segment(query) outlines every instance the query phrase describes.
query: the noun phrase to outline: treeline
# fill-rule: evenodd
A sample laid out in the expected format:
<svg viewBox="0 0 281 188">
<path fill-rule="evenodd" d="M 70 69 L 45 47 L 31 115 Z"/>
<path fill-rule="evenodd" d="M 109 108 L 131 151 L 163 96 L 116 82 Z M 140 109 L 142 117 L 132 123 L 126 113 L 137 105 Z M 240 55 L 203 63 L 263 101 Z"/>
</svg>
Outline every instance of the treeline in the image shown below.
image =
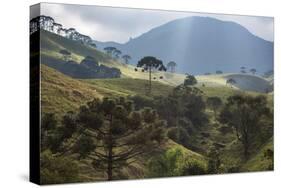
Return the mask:
<svg viewBox="0 0 281 188">
<path fill-rule="evenodd" d="M 55 59 L 47 56 L 43 58 L 42 59 L 42 63 L 47 65 L 65 74 L 74 78 L 86 79 L 95 78 L 120 78 L 121 74 L 121 71 L 117 68 L 112 67 L 108 67 L 100 63 L 99 63 L 97 59 L 91 56 L 87 56 L 79 63 L 72 60 L 71 52 L 70 52 L 66 50 L 60 50 L 61 58 L 62 59 Z"/>
</svg>

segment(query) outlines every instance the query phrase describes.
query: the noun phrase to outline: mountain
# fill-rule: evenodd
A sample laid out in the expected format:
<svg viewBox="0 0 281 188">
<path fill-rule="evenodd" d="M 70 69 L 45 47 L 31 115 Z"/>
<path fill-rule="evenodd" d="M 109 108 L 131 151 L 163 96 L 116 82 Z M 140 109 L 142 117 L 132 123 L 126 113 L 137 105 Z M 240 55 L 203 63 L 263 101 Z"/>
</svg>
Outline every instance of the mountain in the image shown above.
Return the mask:
<svg viewBox="0 0 281 188">
<path fill-rule="evenodd" d="M 169 22 L 153 29 L 136 38 L 132 39 L 125 44 L 121 44 L 110 42 L 104 43 L 96 41 L 97 46 L 102 49 L 106 46 L 113 46 L 119 48 L 124 54 L 128 54 L 132 56 L 131 64 L 136 64 L 138 60 L 144 56 L 151 55 L 159 58 L 166 63 L 170 61 L 175 61 L 178 65 L 176 69 L 179 73 L 202 74 L 209 72 L 214 73 L 217 69 L 227 73 L 240 72 L 240 67 L 255 68 L 260 74 L 273 68 L 273 43 L 260 38 L 254 35 L 242 26 L 234 22 L 222 21 L 217 19 L 206 17 L 187 17 Z"/>
</svg>

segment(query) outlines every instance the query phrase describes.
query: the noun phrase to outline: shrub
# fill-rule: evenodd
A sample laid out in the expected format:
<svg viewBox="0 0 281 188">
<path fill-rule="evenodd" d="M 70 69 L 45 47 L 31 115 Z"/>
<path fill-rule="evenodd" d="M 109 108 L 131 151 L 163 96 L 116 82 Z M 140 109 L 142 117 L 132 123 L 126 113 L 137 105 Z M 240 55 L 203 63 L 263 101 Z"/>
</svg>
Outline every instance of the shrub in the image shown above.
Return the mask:
<svg viewBox="0 0 281 188">
<path fill-rule="evenodd" d="M 164 177 L 175 176 L 194 175 L 205 174 L 206 172 L 206 168 L 204 162 L 197 159 L 191 159 L 185 155 L 182 149 L 178 147 L 168 150 L 163 154 L 159 156 L 151 158 L 148 163 L 148 169 L 147 176 L 150 177 Z"/>
<path fill-rule="evenodd" d="M 41 165 L 40 173 L 41 179 L 41 183 L 44 184 L 48 184 L 67 183 L 76 182 L 80 180 L 78 176 L 78 166 L 76 162 L 69 157 L 56 157 L 52 154 L 50 150 L 45 150 L 45 151 L 41 153 L 40 163 Z"/>
</svg>

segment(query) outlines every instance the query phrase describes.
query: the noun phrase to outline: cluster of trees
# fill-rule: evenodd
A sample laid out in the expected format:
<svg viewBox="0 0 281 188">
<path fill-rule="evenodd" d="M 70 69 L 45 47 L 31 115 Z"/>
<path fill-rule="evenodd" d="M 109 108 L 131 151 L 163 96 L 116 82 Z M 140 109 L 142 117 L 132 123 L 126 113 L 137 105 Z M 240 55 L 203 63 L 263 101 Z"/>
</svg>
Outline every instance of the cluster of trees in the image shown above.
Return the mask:
<svg viewBox="0 0 281 188">
<path fill-rule="evenodd" d="M 156 111 L 150 108 L 143 108 L 137 111 L 134 108 L 133 102 L 124 98 L 114 99 L 104 98 L 103 100 L 95 99 L 85 105 L 81 106 L 78 112 L 69 112 L 63 117 L 60 125 L 53 114 L 46 114 L 42 120 L 42 152 L 46 152 L 47 158 L 41 158 L 43 164 L 47 163 L 50 157 L 56 157 L 59 162 L 60 156 L 64 158 L 74 153 L 78 153 L 78 160 L 86 158 L 92 161 L 92 165 L 95 170 L 107 173 L 107 180 L 111 180 L 115 178 L 113 173 L 118 173 L 122 168 L 136 161 L 143 155 L 152 152 L 159 147 L 163 141 L 165 136 L 164 132 L 165 122 L 160 119 Z M 42 173 L 50 172 L 53 169 L 52 165 L 43 165 Z M 54 175 L 46 176 L 46 182 L 57 182 Z M 63 167 L 59 175 L 63 177 L 65 181 L 65 170 Z M 73 162 L 69 160 L 69 165 Z"/>
<path fill-rule="evenodd" d="M 71 60 L 71 52 L 68 51 L 63 49 L 58 52 L 62 55 L 63 61 L 59 60 L 50 59 L 46 58 L 47 59 L 46 64 L 51 67 L 52 67 L 69 76 L 76 78 L 119 78 L 121 75 L 121 71 L 117 68 L 112 67 L 108 67 L 102 64 L 100 64 L 96 58 L 91 56 L 86 56 L 80 63 L 74 62 L 76 61 Z"/>
<path fill-rule="evenodd" d="M 240 72 L 244 74 L 248 73 L 247 72 L 247 68 L 243 66 L 241 67 L 240 68 Z M 249 72 L 251 72 L 254 76 L 256 74 L 257 70 L 255 68 L 251 68 L 250 70 L 249 68 Z"/>
<path fill-rule="evenodd" d="M 122 53 L 123 52 L 115 47 L 108 46 L 110 47 L 106 47 L 105 46 L 104 51 L 113 58 L 115 59 L 119 59 L 122 58 L 124 62 L 126 65 L 129 64 L 130 59 L 131 61 L 131 56 L 127 54 L 123 54 L 125 55 L 121 56 Z"/>
<path fill-rule="evenodd" d="M 164 154 L 153 157 L 148 161 L 148 168 L 147 177 L 168 177 L 175 176 L 196 175 L 202 175 L 207 173 L 207 171 L 206 166 L 202 160 L 196 159 L 191 160 L 190 158 L 185 155 L 182 149 L 178 148 L 173 148 L 168 150 L 164 153 Z"/>
<path fill-rule="evenodd" d="M 206 112 L 206 108 L 212 109 L 217 122 L 233 130 L 243 148 L 243 155 L 246 160 L 256 146 L 258 142 L 263 143 L 272 136 L 272 111 L 267 106 L 267 99 L 263 96 L 234 95 L 228 98 L 225 103 L 218 97 L 211 97 L 205 98 L 202 91 L 195 87 L 190 87 L 184 84 L 175 88 L 169 96 L 131 96 L 127 98 L 122 97 L 117 99 L 104 98 L 103 100 L 95 99 L 80 107 L 77 112 L 67 112 L 59 122 L 54 114 L 45 114 L 42 119 L 41 136 L 42 140 L 41 145 L 42 153 L 41 157 L 42 165 L 41 174 L 45 178 L 41 181 L 51 183 L 79 181 L 77 161 L 85 159 L 90 160 L 95 171 L 105 173 L 107 180 L 112 180 L 118 177 L 121 169 L 137 161 L 148 154 L 153 154 L 147 163 L 146 177 L 159 177 L 218 173 L 222 172 L 222 162 L 220 158 L 220 152 L 217 148 L 213 147 L 207 152 L 195 146 L 191 140 L 192 134 L 201 130 L 201 128 L 209 124 L 209 118 Z M 180 148 L 173 148 L 165 152 L 155 155 L 162 143 L 166 141 L 166 137 L 194 151 L 205 154 L 207 163 L 202 160 L 189 160 Z M 264 154 L 266 158 L 270 158 L 273 154 L 269 151 Z M 234 168 L 229 168 L 229 171 L 234 171 Z M 271 129 L 265 129 L 265 127 L 271 127 Z"/>
<path fill-rule="evenodd" d="M 241 73 L 246 74 L 247 72 L 247 71 L 246 67 L 242 66 L 241 68 L 240 66 L 240 71 Z M 248 72 L 251 72 L 254 76 L 256 74 L 257 70 L 258 69 L 252 68 L 248 70 L 250 71 Z M 214 73 L 219 74 L 223 74 L 223 71 L 221 70 L 216 70 L 216 72 Z M 211 73 L 210 72 L 206 72 L 205 75 L 210 75 Z"/>
<path fill-rule="evenodd" d="M 197 78 L 196 80 L 195 76 L 187 74 L 186 73 L 186 77 L 183 84 L 185 86 L 190 86 L 198 84 L 197 83 Z"/>
</svg>

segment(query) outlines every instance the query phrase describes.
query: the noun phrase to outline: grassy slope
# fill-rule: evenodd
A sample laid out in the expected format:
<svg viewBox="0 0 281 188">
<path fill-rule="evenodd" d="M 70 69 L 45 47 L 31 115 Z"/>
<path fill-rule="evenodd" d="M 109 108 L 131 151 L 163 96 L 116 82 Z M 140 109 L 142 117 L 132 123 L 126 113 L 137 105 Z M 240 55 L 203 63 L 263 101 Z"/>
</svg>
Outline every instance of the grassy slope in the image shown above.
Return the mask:
<svg viewBox="0 0 281 188">
<path fill-rule="evenodd" d="M 81 44 L 75 41 L 70 40 L 55 34 L 45 31 L 41 31 L 41 46 L 42 60 L 48 63 L 52 63 L 53 60 L 58 62 L 64 60 L 59 52 L 62 49 L 67 49 L 72 54 L 70 58 L 78 63 L 86 56 L 92 56 L 96 58 L 100 63 L 105 65 L 109 67 L 115 67 L 121 70 L 123 79 L 125 78 L 148 79 L 148 73 L 144 73 L 140 71 L 134 71 L 135 67 L 131 65 L 126 65 L 121 62 L 121 60 L 115 60 L 111 58 L 107 55 L 102 52 L 90 47 Z M 157 78 L 159 82 L 171 85 L 177 85 L 181 83 L 185 76 L 180 74 L 174 74 L 168 73 L 156 72 L 151 75 Z M 159 79 L 160 76 L 164 76 L 164 79 L 162 80 Z"/>
<path fill-rule="evenodd" d="M 226 85 L 226 80 L 231 78 L 235 80 L 237 82 L 234 86 L 233 88 L 236 89 L 248 91 L 264 93 L 267 88 L 270 89 L 272 88 L 270 82 L 262 77 L 256 75 L 244 74 L 221 74 L 219 75 L 204 75 L 198 76 L 196 77 L 199 83 L 197 84 L 202 85 L 203 83 L 208 87 L 225 87 Z M 231 86 L 226 86 L 229 87 Z"/>
<path fill-rule="evenodd" d="M 94 86 L 71 78 L 55 70 L 44 65 L 41 65 L 41 96 L 42 112 L 44 113 L 48 112 L 52 112 L 60 115 L 70 110 L 77 109 L 79 106 L 95 97 L 100 99 L 102 96 L 96 89 Z"/>
<path fill-rule="evenodd" d="M 45 65 L 41 65 L 41 89 L 42 97 L 41 95 L 42 113 L 53 112 L 59 116 L 68 111 L 77 109 L 82 104 L 96 97 L 100 98 L 114 94 L 114 96 L 119 95 L 131 95 L 142 92 L 139 85 L 147 82 L 143 80 L 123 79 L 88 80 L 84 81 L 76 80 L 65 75 Z M 105 178 L 104 174 L 96 172 L 95 170 L 91 168 L 91 162 L 85 159 L 79 162 L 80 170 L 80 175 L 83 181 L 97 181 L 102 180 Z M 122 171 L 123 175 L 127 176 L 131 179 L 140 178 L 144 177 L 146 161 L 151 157 L 148 156 L 138 162 L 133 164 L 129 167 L 123 168 Z M 157 153 L 161 153 L 170 148 L 179 147 L 183 149 L 185 155 L 193 159 L 205 161 L 204 157 L 192 151 L 187 149 L 172 141 L 168 140 L 160 149 Z M 153 87 L 156 88 L 153 93 L 157 96 L 158 92 L 165 93 L 170 93 L 171 87 L 157 82 L 153 82 Z"/>
<path fill-rule="evenodd" d="M 122 78 L 118 79 L 96 79 L 82 80 L 95 86 L 99 92 L 106 96 L 123 96 L 134 95 L 138 94 L 141 95 L 145 95 L 145 88 L 148 83 L 148 81 L 140 79 L 124 78 Z M 152 82 L 152 95 L 167 95 L 171 92 L 173 87 L 171 86 L 162 84 L 158 82 Z"/>
<path fill-rule="evenodd" d="M 91 100 L 95 97 L 98 98 L 114 96 L 125 96 L 145 93 L 144 86 L 147 82 L 146 80 L 134 79 L 127 78 L 113 79 L 103 79 L 81 80 L 74 79 L 63 74 L 59 72 L 54 69 L 44 65 L 41 65 L 41 101 L 43 109 L 43 113 L 49 112 L 53 112 L 58 114 L 62 114 L 70 110 L 74 110 L 84 103 Z M 166 85 L 156 82 L 152 82 L 152 95 L 167 94 L 172 90 L 171 86 Z"/>
</svg>

